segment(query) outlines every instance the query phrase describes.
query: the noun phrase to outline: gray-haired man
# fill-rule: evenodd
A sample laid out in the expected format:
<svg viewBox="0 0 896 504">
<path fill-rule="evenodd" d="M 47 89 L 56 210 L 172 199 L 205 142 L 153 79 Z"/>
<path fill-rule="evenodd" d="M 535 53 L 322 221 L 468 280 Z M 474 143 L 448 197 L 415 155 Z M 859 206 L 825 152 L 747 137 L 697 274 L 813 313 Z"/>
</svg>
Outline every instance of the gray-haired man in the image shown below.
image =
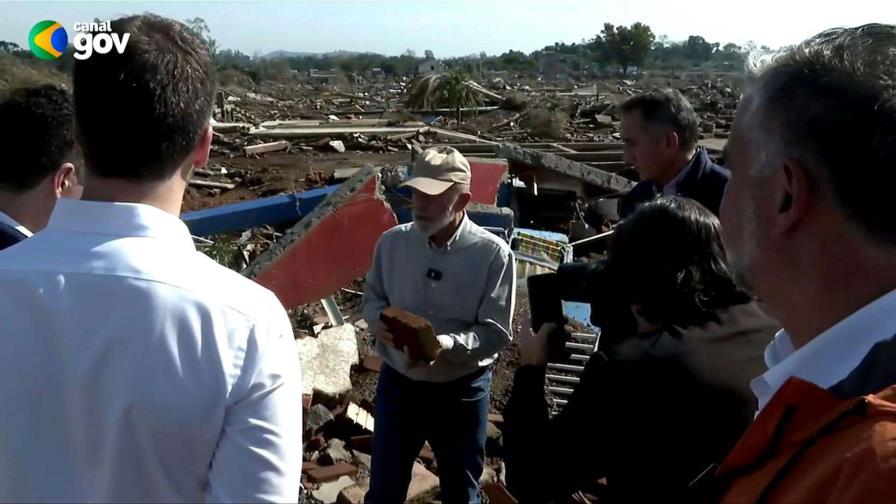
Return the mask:
<svg viewBox="0 0 896 504">
<path fill-rule="evenodd" d="M 510 342 L 515 290 L 514 258 L 507 244 L 471 221 L 464 211 L 470 200 L 470 164 L 455 148 L 432 148 L 422 153 L 405 185 L 413 189 L 414 222 L 391 229 L 380 238 L 365 286 L 364 317 L 377 334 L 377 351 L 385 362 L 377 388 L 371 486 L 365 502 L 380 504 L 404 502 L 414 461 L 425 441 L 429 441 L 438 459 L 443 503 L 479 503 L 478 481 L 483 467 L 491 375 L 488 368 L 499 350 Z M 396 307 L 427 318 L 439 340 L 438 356 L 430 363 L 411 364 L 405 353 L 395 348 L 395 341 L 379 320 L 381 312 L 388 307 Z"/>
</svg>

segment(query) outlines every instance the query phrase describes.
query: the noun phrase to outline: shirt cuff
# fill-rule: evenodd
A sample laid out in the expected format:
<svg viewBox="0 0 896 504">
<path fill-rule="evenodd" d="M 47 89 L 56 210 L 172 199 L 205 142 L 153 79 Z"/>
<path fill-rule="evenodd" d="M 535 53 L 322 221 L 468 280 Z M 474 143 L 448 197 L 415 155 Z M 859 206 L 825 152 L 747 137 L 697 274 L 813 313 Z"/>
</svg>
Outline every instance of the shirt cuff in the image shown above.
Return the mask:
<svg viewBox="0 0 896 504">
<path fill-rule="evenodd" d="M 437 335 L 436 337 L 443 351 L 451 350 L 454 346 L 455 342 L 454 338 L 448 335 Z"/>
</svg>

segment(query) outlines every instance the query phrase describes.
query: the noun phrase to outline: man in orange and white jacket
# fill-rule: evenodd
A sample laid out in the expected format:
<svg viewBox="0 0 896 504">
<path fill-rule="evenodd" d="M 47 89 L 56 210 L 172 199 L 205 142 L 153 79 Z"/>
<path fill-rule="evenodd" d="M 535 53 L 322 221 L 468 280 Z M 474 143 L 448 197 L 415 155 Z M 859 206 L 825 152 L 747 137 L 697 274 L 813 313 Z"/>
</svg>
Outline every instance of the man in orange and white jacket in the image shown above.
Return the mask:
<svg viewBox="0 0 896 504">
<path fill-rule="evenodd" d="M 754 291 L 768 312 L 784 326 L 764 353 L 768 371 L 750 383 L 760 406 L 755 420 L 716 473 L 726 502 L 896 502 L 896 217 L 882 205 L 891 200 L 896 175 L 896 26 L 875 24 L 823 32 L 776 59 L 759 76 L 739 106 L 726 157 L 732 173 L 720 211 L 726 248 L 740 281 Z"/>
</svg>

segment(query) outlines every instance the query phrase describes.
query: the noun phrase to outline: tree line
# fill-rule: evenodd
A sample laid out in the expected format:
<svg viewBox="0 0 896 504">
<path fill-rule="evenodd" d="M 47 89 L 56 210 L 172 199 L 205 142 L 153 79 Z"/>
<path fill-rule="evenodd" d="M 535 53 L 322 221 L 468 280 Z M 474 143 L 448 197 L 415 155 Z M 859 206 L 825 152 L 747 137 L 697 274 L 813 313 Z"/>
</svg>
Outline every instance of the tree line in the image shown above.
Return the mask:
<svg viewBox="0 0 896 504">
<path fill-rule="evenodd" d="M 572 78 L 590 78 L 620 74 L 625 75 L 646 69 L 679 70 L 702 68 L 718 71 L 736 71 L 743 68 L 746 56 L 752 51 L 770 51 L 767 47 L 759 47 L 751 42 L 743 46 L 732 43 L 709 42 L 699 35 L 693 35 L 682 41 L 671 41 L 665 36 L 656 37 L 648 25 L 636 22 L 630 26 L 615 26 L 607 22 L 594 39 L 573 43 L 558 42 L 531 53 L 511 50 L 499 55 L 475 54 L 462 57 L 445 58 L 441 60 L 448 68 L 461 69 L 474 77 L 497 74 L 555 77 L 552 73 L 564 74 Z M 422 56 L 409 49 L 400 55 L 338 52 L 320 55 L 306 55 L 275 58 L 254 57 L 232 49 L 220 49 L 203 18 L 198 17 L 184 21 L 205 40 L 214 54 L 218 70 L 238 70 L 257 82 L 282 78 L 294 73 L 305 73 L 314 70 L 364 74 L 379 69 L 388 79 L 415 75 L 420 64 L 435 57 L 430 50 Z M 10 42 L 0 41 L 0 52 L 23 58 L 31 57 L 30 51 Z M 62 71 L 70 71 L 73 60 L 63 57 L 53 63 Z"/>
</svg>

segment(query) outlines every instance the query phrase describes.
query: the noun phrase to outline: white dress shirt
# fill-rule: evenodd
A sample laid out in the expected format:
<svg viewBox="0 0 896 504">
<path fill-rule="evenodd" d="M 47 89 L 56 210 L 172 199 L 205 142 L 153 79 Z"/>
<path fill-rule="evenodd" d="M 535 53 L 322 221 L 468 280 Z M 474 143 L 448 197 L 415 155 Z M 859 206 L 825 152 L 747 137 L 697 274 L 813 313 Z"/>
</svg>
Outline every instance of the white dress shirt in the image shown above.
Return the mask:
<svg viewBox="0 0 896 504">
<path fill-rule="evenodd" d="M 301 379 L 290 321 L 274 294 L 196 251 L 187 228 L 177 217 L 147 205 L 66 200 L 60 200 L 45 230 L 0 254 L 0 469 L 0 501 L 140 502 L 260 501 L 297 502 L 302 459 Z"/>
<path fill-rule="evenodd" d="M 33 234 L 29 229 L 22 225 L 14 219 L 4 212 L 0 211 L 0 222 L 2 222 L 13 228 L 24 235 L 26 237 L 31 237 Z"/>
<path fill-rule="evenodd" d="M 826 389 L 835 385 L 856 369 L 874 345 L 896 336 L 896 289 L 862 308 L 822 333 L 799 349 L 795 349 L 788 333 L 780 330 L 766 349 L 764 358 L 769 371 L 751 381 L 751 387 L 759 402 L 760 411 L 788 379 L 795 376 Z"/>
</svg>

